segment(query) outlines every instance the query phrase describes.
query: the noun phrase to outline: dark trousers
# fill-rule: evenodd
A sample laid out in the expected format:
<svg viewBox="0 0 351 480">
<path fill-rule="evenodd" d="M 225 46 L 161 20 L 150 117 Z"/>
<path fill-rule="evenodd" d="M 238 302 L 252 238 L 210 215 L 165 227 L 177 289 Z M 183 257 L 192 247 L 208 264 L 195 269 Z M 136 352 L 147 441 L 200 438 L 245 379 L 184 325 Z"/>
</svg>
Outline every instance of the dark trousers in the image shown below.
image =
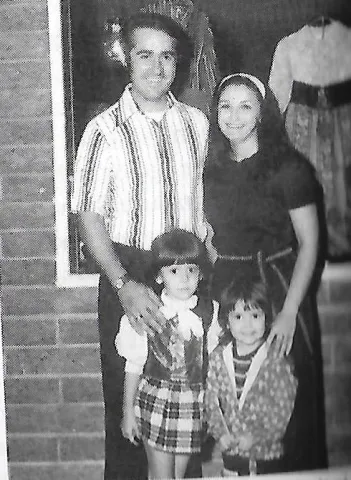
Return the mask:
<svg viewBox="0 0 351 480">
<path fill-rule="evenodd" d="M 124 359 L 117 354 L 114 344 L 115 337 L 118 331 L 121 317 L 124 313 L 117 295 L 105 277 L 101 276 L 99 287 L 98 314 L 102 379 L 105 410 L 105 469 L 104 480 L 147 480 L 147 461 L 145 452 L 142 443 L 137 448 L 122 436 L 120 425 L 122 417 L 123 401 Z M 122 263 L 126 269 L 137 281 L 146 282 L 150 258 L 149 252 L 145 252 L 124 246 L 116 245 L 116 250 Z M 202 477 L 201 456 L 194 456 L 190 461 L 187 472 L 187 477 Z"/>
</svg>

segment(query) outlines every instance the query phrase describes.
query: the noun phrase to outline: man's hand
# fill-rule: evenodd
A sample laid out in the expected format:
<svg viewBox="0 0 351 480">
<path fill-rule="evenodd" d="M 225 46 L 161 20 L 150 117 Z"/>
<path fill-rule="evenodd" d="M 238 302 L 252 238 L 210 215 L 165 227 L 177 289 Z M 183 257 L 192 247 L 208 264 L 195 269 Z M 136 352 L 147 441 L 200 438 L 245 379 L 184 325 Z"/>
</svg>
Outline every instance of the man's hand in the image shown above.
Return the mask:
<svg viewBox="0 0 351 480">
<path fill-rule="evenodd" d="M 156 332 L 162 332 L 163 326 L 165 323 L 165 318 L 159 309 L 162 305 L 160 300 L 153 290 L 140 283 L 138 283 L 130 279 L 123 287 L 118 290 L 118 295 L 122 306 L 133 328 L 140 334 L 145 331 L 151 335 L 152 335 Z"/>
<path fill-rule="evenodd" d="M 126 408 L 124 411 L 122 420 L 121 424 L 121 428 L 123 437 L 130 441 L 133 445 L 138 445 L 138 441 L 140 438 L 140 434 L 135 416 L 133 408 Z"/>
</svg>

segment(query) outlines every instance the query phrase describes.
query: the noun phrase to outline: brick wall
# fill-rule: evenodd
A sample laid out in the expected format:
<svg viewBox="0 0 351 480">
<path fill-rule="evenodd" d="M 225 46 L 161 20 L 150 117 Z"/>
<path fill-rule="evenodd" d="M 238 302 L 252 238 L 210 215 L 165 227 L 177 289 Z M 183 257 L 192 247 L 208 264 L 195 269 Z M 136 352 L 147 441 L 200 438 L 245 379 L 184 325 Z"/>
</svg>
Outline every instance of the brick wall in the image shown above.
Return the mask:
<svg viewBox="0 0 351 480">
<path fill-rule="evenodd" d="M 351 279 L 347 280 L 335 280 L 325 281 L 319 292 L 318 301 L 322 338 L 322 346 L 324 365 L 326 420 L 329 459 L 331 465 L 351 465 L 351 295 Z"/>
<path fill-rule="evenodd" d="M 3 325 L 6 375 L 5 391 L 6 395 L 9 459 L 12 480 L 56 480 L 101 479 L 103 467 L 103 409 L 99 368 L 96 319 L 96 293 L 94 289 L 59 289 L 54 286 L 55 270 L 52 148 L 47 18 L 46 0 L 0 0 L 0 159 L 1 203 L 0 226 L 2 274 Z M 350 372 L 351 352 L 350 283 L 325 282 L 319 296 L 325 365 L 328 441 L 332 465 L 345 464 L 351 456 L 351 376 Z"/>
<path fill-rule="evenodd" d="M 58 289 L 54 286 L 55 272 L 51 105 L 48 48 L 48 25 L 46 0 L 0 0 L 0 136 L 1 213 L 0 218 L 3 296 L 3 327 L 6 368 L 5 388 L 7 409 L 8 444 L 11 479 L 16 480 L 56 480 L 101 479 L 103 468 L 103 415 L 96 322 L 96 292 L 89 289 Z"/>
</svg>

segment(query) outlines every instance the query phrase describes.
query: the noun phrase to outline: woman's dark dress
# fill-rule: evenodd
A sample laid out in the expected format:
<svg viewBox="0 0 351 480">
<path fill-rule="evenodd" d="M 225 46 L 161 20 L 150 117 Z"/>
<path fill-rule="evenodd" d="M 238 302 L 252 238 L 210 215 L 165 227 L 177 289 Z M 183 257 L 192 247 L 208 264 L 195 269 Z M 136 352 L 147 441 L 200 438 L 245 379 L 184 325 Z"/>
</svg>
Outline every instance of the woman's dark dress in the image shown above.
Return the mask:
<svg viewBox="0 0 351 480">
<path fill-rule="evenodd" d="M 296 241 L 288 210 L 301 207 L 316 201 L 317 187 L 312 171 L 307 163 L 292 151 L 291 157 L 282 162 L 279 167 L 267 167 L 269 158 L 260 152 L 238 163 L 229 159 L 220 166 L 207 167 L 204 178 L 205 192 L 205 210 L 207 218 L 215 232 L 213 242 L 219 254 L 219 258 L 216 262 L 213 283 L 213 295 L 218 298 L 222 288 L 235 279 L 260 276 L 267 284 L 274 310 L 277 314 L 282 308 L 296 259 Z M 324 399 L 322 383 L 322 365 L 320 351 L 320 336 L 317 315 L 308 296 L 301 306 L 293 343 L 292 354 L 295 365 L 295 371 L 299 384 L 294 412 L 285 436 L 286 460 L 286 471 L 301 470 L 326 467 L 326 456 L 324 422 Z M 221 255 L 234 256 L 235 259 L 220 259 Z"/>
</svg>

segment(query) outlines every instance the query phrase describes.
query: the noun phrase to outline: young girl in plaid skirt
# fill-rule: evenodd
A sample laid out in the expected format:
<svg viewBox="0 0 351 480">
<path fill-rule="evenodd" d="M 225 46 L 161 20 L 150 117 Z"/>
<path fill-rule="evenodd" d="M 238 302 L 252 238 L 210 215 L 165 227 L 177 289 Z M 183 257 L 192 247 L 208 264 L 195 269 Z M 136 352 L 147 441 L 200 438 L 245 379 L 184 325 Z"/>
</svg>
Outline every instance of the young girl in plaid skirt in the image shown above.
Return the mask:
<svg viewBox="0 0 351 480">
<path fill-rule="evenodd" d="M 276 357 L 273 348 L 269 349 L 266 340 L 272 320 L 272 312 L 265 293 L 265 287 L 261 281 L 255 282 L 245 278 L 242 282 L 237 281 L 224 290 L 221 300 L 219 321 L 225 333 L 218 345 L 210 355 L 205 404 L 209 432 L 219 443 L 222 454 L 224 467 L 222 476 L 227 477 L 252 474 L 281 472 L 285 470 L 284 457 L 283 438 L 293 410 L 296 393 L 297 381 L 293 374 L 290 362 L 286 357 Z"/>
<path fill-rule="evenodd" d="M 161 298 L 163 305 L 161 309 L 166 321 L 162 333 L 156 332 L 152 335 L 145 333 L 138 334 L 131 326 L 126 315 L 122 318 L 119 332 L 116 338 L 116 347 L 120 355 L 126 359 L 125 372 L 123 417 L 121 426 L 124 437 L 136 444 L 138 439 L 143 442 L 147 454 L 149 475 L 149 479 L 184 478 L 186 468 L 191 455 L 200 452 L 203 417 L 204 385 L 207 369 L 207 354 L 215 345 L 220 326 L 217 321 L 218 304 L 198 294 L 198 286 L 210 267 L 204 244 L 193 234 L 184 230 L 176 229 L 158 237 L 153 241 L 151 249 L 153 257 L 154 277 L 157 283 L 163 287 Z"/>
</svg>

